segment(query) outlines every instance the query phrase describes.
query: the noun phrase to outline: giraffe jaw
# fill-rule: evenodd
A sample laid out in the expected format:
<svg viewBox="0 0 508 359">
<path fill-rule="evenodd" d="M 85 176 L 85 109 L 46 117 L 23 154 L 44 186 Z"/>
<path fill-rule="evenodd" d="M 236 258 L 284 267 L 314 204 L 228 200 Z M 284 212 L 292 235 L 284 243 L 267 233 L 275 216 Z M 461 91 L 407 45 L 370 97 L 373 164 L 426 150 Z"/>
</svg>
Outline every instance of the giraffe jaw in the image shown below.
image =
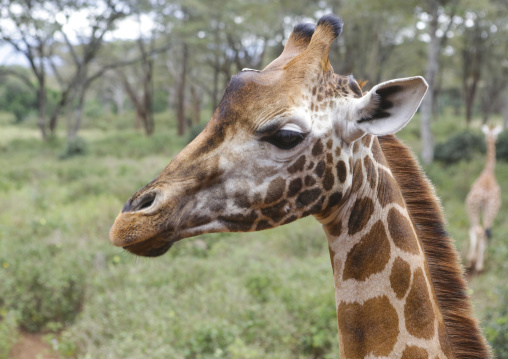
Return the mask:
<svg viewBox="0 0 508 359">
<path fill-rule="evenodd" d="M 160 235 L 153 237 L 143 241 L 132 244 L 127 245 L 122 247 L 127 251 L 138 256 L 151 257 L 157 257 L 162 255 L 166 253 L 173 245 L 177 240 L 165 234 L 160 234 Z"/>
</svg>

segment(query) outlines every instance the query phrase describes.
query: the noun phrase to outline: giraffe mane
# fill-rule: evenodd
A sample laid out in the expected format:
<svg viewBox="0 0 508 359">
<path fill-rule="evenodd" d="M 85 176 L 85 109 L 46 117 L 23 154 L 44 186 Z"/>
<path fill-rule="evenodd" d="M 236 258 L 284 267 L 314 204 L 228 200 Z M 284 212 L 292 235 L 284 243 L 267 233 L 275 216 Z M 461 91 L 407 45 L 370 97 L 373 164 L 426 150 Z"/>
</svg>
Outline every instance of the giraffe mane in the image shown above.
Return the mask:
<svg viewBox="0 0 508 359">
<path fill-rule="evenodd" d="M 489 347 L 480 330 L 478 321 L 473 317 L 473 312 L 464 277 L 464 273 L 458 255 L 451 239 L 445 229 L 445 224 L 440 203 L 435 193 L 433 186 L 408 148 L 393 135 L 378 137 L 379 143 L 391 170 L 401 190 L 416 230 L 423 246 L 438 303 L 441 309 L 447 333 L 456 358 L 491 358 L 492 354 Z"/>
</svg>

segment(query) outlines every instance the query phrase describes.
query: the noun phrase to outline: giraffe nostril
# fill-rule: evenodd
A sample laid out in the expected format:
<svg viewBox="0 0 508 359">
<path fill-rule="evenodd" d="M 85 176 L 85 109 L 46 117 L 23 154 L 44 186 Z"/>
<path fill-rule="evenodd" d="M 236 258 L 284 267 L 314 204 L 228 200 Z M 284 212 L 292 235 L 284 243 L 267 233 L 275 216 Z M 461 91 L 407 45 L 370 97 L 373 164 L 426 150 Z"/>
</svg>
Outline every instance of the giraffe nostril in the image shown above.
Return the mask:
<svg viewBox="0 0 508 359">
<path fill-rule="evenodd" d="M 126 203 L 122 211 L 122 212 L 135 211 L 140 211 L 144 209 L 148 208 L 152 206 L 154 202 L 156 197 L 156 193 L 155 192 L 151 192 L 151 193 L 146 194 L 139 197 L 135 200 L 134 201 L 130 200 Z"/>
</svg>

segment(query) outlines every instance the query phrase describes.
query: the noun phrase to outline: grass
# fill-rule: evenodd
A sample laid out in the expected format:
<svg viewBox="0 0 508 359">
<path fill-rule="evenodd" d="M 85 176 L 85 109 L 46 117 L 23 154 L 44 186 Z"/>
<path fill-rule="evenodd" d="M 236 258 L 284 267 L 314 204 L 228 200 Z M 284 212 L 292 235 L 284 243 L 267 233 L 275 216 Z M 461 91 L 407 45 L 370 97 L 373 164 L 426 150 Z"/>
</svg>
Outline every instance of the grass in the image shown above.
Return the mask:
<svg viewBox="0 0 508 359">
<path fill-rule="evenodd" d="M 62 134 L 43 144 L 33 124 L 14 125 L 0 113 L 0 281 L 3 285 L 0 298 L 0 356 L 13 343 L 15 321 L 26 329 L 35 328 L 48 334 L 47 338 L 63 358 L 229 358 L 338 358 L 333 281 L 326 240 L 317 221 L 308 218 L 274 230 L 244 234 L 213 234 L 179 242 L 166 256 L 153 260 L 134 257 L 112 246 L 107 239 L 109 229 L 124 202 L 139 188 L 156 176 L 187 141 L 177 137 L 169 115 L 163 114 L 156 118 L 156 133 L 151 139 L 130 128 L 131 119 L 112 116 L 91 121 L 81 133 L 86 145 L 86 155 L 60 159 L 65 147 Z M 472 280 L 471 289 L 477 313 L 493 339 L 499 331 L 501 314 L 507 311 L 503 295 L 507 290 L 508 227 L 508 163 L 497 163 L 497 177 L 502 187 L 503 205 L 493 230 L 494 238 L 489 248 L 486 273 Z M 436 163 L 426 168 L 442 200 L 449 224 L 448 228 L 463 255 L 467 249 L 468 224 L 463 201 L 471 184 L 483 167 L 484 159 L 479 156 L 470 161 L 446 167 Z M 463 129 L 464 120 L 446 116 L 433 126 L 438 140 L 444 140 L 452 133 Z M 419 150 L 418 123 L 416 118 L 400 135 L 413 150 Z M 56 295 L 54 300 L 48 302 L 49 293 Z M 7 339 L 2 333 L 11 333 Z"/>
</svg>

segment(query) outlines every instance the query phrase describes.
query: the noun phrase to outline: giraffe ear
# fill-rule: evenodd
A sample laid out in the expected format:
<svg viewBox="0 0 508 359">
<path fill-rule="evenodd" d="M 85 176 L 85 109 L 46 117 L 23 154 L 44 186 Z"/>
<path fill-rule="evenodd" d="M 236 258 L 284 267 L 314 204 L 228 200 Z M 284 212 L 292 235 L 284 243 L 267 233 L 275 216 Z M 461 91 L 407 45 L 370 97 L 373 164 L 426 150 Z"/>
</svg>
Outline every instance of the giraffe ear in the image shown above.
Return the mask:
<svg viewBox="0 0 508 359">
<path fill-rule="evenodd" d="M 395 133 L 404 127 L 411 119 L 418 108 L 427 90 L 428 86 L 425 80 L 421 77 L 411 77 L 384 82 L 375 86 L 364 96 L 360 99 L 356 105 L 355 118 L 355 127 L 359 129 L 364 133 L 381 136 Z"/>
<path fill-rule="evenodd" d="M 294 58 L 305 51 L 305 50 L 309 44 L 313 34 L 315 30 L 315 25 L 310 23 L 303 23 L 295 26 L 292 31 L 287 41 L 283 51 L 279 57 L 266 66 L 264 70 L 270 69 L 276 69 L 281 68 Z"/>
</svg>

